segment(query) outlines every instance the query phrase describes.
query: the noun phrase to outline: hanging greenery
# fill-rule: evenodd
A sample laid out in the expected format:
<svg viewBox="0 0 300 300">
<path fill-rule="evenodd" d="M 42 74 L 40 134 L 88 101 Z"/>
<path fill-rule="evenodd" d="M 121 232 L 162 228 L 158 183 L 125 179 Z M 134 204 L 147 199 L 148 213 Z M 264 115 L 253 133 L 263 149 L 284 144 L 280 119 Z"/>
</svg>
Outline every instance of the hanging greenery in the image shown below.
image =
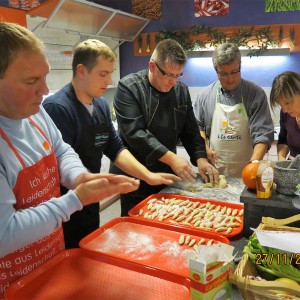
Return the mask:
<svg viewBox="0 0 300 300">
<path fill-rule="evenodd" d="M 157 41 L 169 38 L 171 38 L 177 41 L 181 44 L 185 51 L 193 51 L 215 47 L 225 42 L 233 43 L 240 47 L 243 47 L 249 50 L 248 56 L 258 56 L 268 51 L 268 47 L 280 47 L 282 43 L 282 39 L 283 31 L 279 32 L 278 41 L 273 37 L 270 27 L 256 28 L 254 26 L 245 28 L 241 27 L 237 30 L 229 34 L 227 34 L 215 28 L 203 25 L 195 25 L 190 29 L 179 31 L 168 31 L 164 30 L 160 31 L 156 38 Z M 294 33 L 291 31 L 290 36 L 291 43 L 294 38 Z M 199 39 L 196 38 L 201 35 L 206 37 L 205 38 Z"/>
</svg>

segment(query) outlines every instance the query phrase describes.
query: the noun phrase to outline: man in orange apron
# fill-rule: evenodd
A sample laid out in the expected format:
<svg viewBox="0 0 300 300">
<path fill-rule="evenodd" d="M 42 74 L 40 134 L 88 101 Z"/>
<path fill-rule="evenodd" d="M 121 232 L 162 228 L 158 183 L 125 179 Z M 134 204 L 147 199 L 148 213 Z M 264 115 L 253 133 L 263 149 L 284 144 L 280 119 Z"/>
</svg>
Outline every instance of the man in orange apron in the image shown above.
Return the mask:
<svg viewBox="0 0 300 300">
<path fill-rule="evenodd" d="M 72 148 L 62 140 L 60 133 L 44 110 L 41 106 L 42 96 L 48 92 L 45 79 L 49 69 L 43 44 L 34 34 L 19 25 L 2 22 L 0 26 L 1 61 L 0 68 L 0 188 L 1 192 L 0 203 L 0 299 L 4 299 L 4 293 L 11 282 L 33 270 L 64 249 L 64 244 L 61 224 L 69 219 L 71 214 L 79 210 L 84 206 L 100 200 L 115 193 L 124 193 L 136 190 L 140 182 L 124 176 L 89 174 Z M 60 182 L 71 190 L 65 196 L 60 196 Z"/>
<path fill-rule="evenodd" d="M 194 110 L 201 135 L 206 139 L 206 148 L 209 160 L 217 167 L 220 173 L 228 176 L 241 177 L 243 168 L 252 160 L 261 160 L 269 149 L 274 139 L 274 129 L 266 94 L 263 89 L 251 82 L 241 78 L 241 54 L 238 48 L 235 44 L 225 43 L 219 46 L 215 51 L 213 55 L 213 64 L 218 76 L 219 80 L 204 88 L 200 92 L 194 105 Z"/>
</svg>

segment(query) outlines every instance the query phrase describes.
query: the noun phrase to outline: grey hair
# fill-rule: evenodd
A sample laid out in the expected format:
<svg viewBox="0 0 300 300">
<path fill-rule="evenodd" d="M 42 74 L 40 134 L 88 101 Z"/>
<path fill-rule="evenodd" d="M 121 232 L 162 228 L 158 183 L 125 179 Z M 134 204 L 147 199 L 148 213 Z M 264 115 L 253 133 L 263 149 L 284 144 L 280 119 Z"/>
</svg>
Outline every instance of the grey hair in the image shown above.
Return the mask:
<svg viewBox="0 0 300 300">
<path fill-rule="evenodd" d="M 300 94 L 300 74 L 291 71 L 287 71 L 280 74 L 275 77 L 272 83 L 272 86 L 270 94 L 270 103 L 272 108 L 273 108 L 283 100 L 283 98 L 286 103 L 291 103 L 294 101 L 294 97 Z"/>
<path fill-rule="evenodd" d="M 214 68 L 217 72 L 217 67 L 220 65 L 227 65 L 233 63 L 236 59 L 238 62 L 240 67 L 241 65 L 241 53 L 237 45 L 236 45 L 232 43 L 223 43 L 216 48 L 213 54 L 212 59 Z"/>
<path fill-rule="evenodd" d="M 158 43 L 150 59 L 158 63 L 163 66 L 168 65 L 183 65 L 187 62 L 187 57 L 184 50 L 180 44 L 176 41 L 172 39 L 164 39 Z"/>
</svg>

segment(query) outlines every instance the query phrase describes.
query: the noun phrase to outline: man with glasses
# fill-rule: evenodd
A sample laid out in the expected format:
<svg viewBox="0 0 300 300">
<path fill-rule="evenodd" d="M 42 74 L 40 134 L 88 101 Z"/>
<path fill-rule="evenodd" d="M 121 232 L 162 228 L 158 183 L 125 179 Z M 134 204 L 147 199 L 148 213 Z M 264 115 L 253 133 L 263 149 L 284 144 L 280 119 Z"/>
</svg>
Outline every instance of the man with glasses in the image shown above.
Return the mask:
<svg viewBox="0 0 300 300">
<path fill-rule="evenodd" d="M 245 166 L 249 161 L 262 159 L 270 147 L 274 139 L 274 129 L 266 94 L 263 89 L 254 83 L 241 78 L 241 54 L 238 48 L 235 44 L 225 43 L 217 47 L 213 54 L 213 65 L 219 79 L 201 90 L 194 105 L 194 110 L 201 136 L 205 139 L 208 158 L 218 169 L 220 173 L 230 176 L 241 177 L 242 171 Z"/>
<path fill-rule="evenodd" d="M 148 167 L 151 171 L 160 172 L 172 172 L 184 180 L 194 180 L 195 174 L 192 165 L 197 166 L 201 177 L 206 181 L 208 177 L 211 182 L 218 182 L 218 172 L 208 161 L 203 138 L 200 136 L 193 110 L 188 87 L 178 80 L 183 74 L 183 69 L 187 59 L 185 53 L 180 44 L 170 38 L 158 43 L 150 59 L 148 69 L 129 75 L 120 80 L 115 96 L 114 103 L 120 134 L 125 145 L 141 163 Z M 139 191 L 121 196 L 121 215 L 126 216 L 131 208 L 150 195 L 159 192 L 164 186 L 150 186 L 144 182 L 141 182 Z M 179 138 L 189 155 L 192 164 L 175 153 Z M 110 172 L 121 173 L 113 165 Z"/>
</svg>

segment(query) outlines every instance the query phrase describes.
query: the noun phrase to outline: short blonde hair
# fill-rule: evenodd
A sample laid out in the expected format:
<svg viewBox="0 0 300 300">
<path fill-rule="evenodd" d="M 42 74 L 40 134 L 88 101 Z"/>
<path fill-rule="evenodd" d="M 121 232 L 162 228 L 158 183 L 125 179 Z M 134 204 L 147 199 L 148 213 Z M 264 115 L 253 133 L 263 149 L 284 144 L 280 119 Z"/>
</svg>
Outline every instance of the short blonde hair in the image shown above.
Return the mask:
<svg viewBox="0 0 300 300">
<path fill-rule="evenodd" d="M 74 54 L 72 65 L 73 75 L 74 77 L 76 74 L 76 68 L 78 64 L 82 64 L 90 71 L 95 66 L 97 62 L 97 58 L 100 56 L 104 57 L 107 60 L 111 62 L 115 62 L 116 58 L 116 56 L 109 46 L 102 42 L 96 39 L 88 39 L 78 44 L 75 49 Z"/>
<path fill-rule="evenodd" d="M 0 58 L 0 78 L 3 78 L 7 69 L 19 53 L 23 52 L 36 53 L 40 53 L 45 54 L 45 47 L 42 41 L 33 33 L 29 30 L 22 26 L 18 24 L 6 22 L 0 22 Z"/>
</svg>

